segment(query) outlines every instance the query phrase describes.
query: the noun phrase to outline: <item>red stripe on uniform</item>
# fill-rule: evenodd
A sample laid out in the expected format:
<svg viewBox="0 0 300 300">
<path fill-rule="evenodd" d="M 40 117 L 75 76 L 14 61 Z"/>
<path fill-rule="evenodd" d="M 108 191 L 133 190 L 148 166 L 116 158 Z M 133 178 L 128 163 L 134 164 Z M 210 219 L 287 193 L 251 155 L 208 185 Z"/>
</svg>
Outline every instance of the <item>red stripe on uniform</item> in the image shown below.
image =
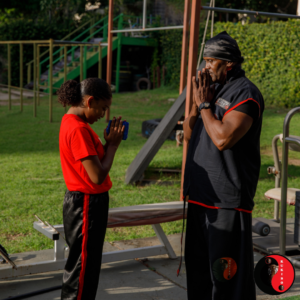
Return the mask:
<svg viewBox="0 0 300 300">
<path fill-rule="evenodd" d="M 248 213 L 252 213 L 252 211 L 247 210 L 239 208 L 235 208 L 235 210 L 236 210 Z"/>
<path fill-rule="evenodd" d="M 228 113 L 233 110 L 237 107 L 244 103 L 248 101 L 253 101 L 258 104 L 259 108 L 259 117 L 260 115 L 260 105 L 257 101 L 252 98 L 249 98 L 239 103 L 230 109 L 225 113 L 223 117 Z"/>
<path fill-rule="evenodd" d="M 212 209 L 221 209 L 223 208 L 213 206 L 209 206 L 202 203 L 197 202 L 192 200 L 188 200 L 189 203 L 191 203 L 203 206 L 204 207 Z M 248 213 L 252 213 L 252 211 L 247 210 L 240 208 L 233 208 L 236 210 Z"/>
<path fill-rule="evenodd" d="M 82 242 L 81 263 L 81 268 L 79 280 L 79 288 L 78 293 L 77 300 L 81 300 L 82 299 L 82 295 L 84 283 L 84 279 L 86 267 L 87 259 L 87 249 L 88 233 L 89 217 L 88 219 L 89 205 L 89 200 L 90 196 L 87 194 L 84 195 L 83 211 L 83 215 L 82 234 L 83 239 Z"/>
<path fill-rule="evenodd" d="M 207 208 L 216 209 L 221 209 L 218 207 L 205 205 L 205 204 L 197 202 L 192 200 L 188 200 L 189 203 L 197 204 L 203 206 Z"/>
</svg>

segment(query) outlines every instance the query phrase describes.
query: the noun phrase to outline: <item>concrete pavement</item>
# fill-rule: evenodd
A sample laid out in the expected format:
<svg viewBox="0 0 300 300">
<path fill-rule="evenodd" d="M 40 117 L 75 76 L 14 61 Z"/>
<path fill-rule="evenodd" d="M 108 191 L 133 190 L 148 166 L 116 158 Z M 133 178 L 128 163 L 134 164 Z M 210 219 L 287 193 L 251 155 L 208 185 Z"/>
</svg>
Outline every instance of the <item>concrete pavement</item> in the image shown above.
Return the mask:
<svg viewBox="0 0 300 300">
<path fill-rule="evenodd" d="M 186 300 L 186 275 L 184 261 L 180 274 L 177 278 L 176 273 L 179 262 L 179 257 L 174 260 L 169 259 L 165 254 L 160 256 L 102 264 L 101 276 L 96 300 L 154 300 Z M 34 291 L 59 285 L 61 284 L 62 275 L 62 271 L 58 271 L 2 280 L 0 280 L 0 300 Z M 116 242 L 111 244 L 106 242 L 104 248 L 104 252 L 122 250 L 146 246 L 159 245 L 158 239 L 156 238 L 149 238 Z M 48 260 L 53 258 L 53 250 L 46 250 L 42 251 L 10 255 L 14 260 L 33 261 Z M 281 296 L 269 296 L 263 293 L 257 287 L 257 300 L 266 300 L 286 298 L 295 295 L 300 295 L 300 270 L 296 269 L 296 273 L 297 277 L 293 286 L 287 293 Z M 60 289 L 52 292 L 32 297 L 25 299 L 34 300 L 60 300 Z M 180 234 L 167 236 L 178 257 L 180 254 Z M 263 256 L 258 253 L 254 254 L 255 263 Z"/>
</svg>

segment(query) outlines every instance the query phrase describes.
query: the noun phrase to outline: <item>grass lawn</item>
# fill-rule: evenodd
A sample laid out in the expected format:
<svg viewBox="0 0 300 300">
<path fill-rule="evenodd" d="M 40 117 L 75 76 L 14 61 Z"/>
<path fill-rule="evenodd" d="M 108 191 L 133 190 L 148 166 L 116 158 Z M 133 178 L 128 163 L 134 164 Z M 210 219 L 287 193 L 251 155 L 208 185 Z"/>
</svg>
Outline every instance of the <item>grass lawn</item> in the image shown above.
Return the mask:
<svg viewBox="0 0 300 300">
<path fill-rule="evenodd" d="M 60 122 L 65 110 L 54 100 L 54 122 L 50 124 L 48 120 L 48 112 L 47 99 L 43 99 L 38 109 L 38 116 L 34 119 L 32 105 L 24 105 L 24 110 L 21 114 L 18 106 L 13 106 L 10 112 L 6 106 L 0 106 L 0 221 L 0 243 L 4 245 L 10 253 L 53 248 L 54 243 L 32 228 L 32 224 L 35 220 L 34 214 L 39 215 L 42 219 L 54 224 L 62 224 L 62 207 L 64 195 L 66 188 L 62 175 L 59 156 L 58 141 Z M 123 141 L 117 153 L 110 175 L 113 182 L 113 187 L 110 193 L 110 207 L 116 207 L 147 203 L 173 201 L 179 200 L 180 185 L 168 186 L 153 185 L 144 187 L 126 186 L 124 182 L 125 173 L 127 168 L 146 141 L 141 134 L 141 122 L 148 119 L 163 117 L 172 104 L 168 102 L 168 98 L 177 98 L 178 91 L 165 88 L 133 93 L 114 94 L 111 116 L 122 115 L 130 124 L 129 136 L 127 141 Z M 266 167 L 273 165 L 271 142 L 274 135 L 282 132 L 282 124 L 287 111 L 283 109 L 270 108 L 265 111 L 261 140 L 262 158 L 261 174 L 255 199 L 256 206 L 253 213 L 254 217 L 260 216 L 269 218 L 273 217 L 273 202 L 265 199 L 263 195 L 266 190 L 274 187 L 274 177 L 267 174 Z M 181 168 L 182 148 L 176 148 L 176 142 L 166 141 L 159 152 L 151 163 L 149 168 Z M 139 238 L 154 235 L 151 226 L 108 229 L 105 241 L 110 241 Z M 300 187 L 300 169 L 298 165 L 300 155 L 291 151 L 292 164 L 289 169 L 289 187 Z M 182 221 L 163 224 L 163 228 L 167 234 L 180 232 L 182 227 Z M 300 129 L 299 115 L 291 121 L 291 134 L 299 135 Z M 102 137 L 106 123 L 102 120 L 91 127 Z M 293 216 L 293 207 L 289 207 L 288 216 Z"/>
</svg>

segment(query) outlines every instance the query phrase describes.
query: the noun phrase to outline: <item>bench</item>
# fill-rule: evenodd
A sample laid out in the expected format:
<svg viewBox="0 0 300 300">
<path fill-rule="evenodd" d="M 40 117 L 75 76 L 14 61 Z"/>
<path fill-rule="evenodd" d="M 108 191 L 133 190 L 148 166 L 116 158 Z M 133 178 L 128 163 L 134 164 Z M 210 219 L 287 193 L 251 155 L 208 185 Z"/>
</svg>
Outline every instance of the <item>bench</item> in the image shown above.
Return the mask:
<svg viewBox="0 0 300 300">
<path fill-rule="evenodd" d="M 178 201 L 172 202 L 149 204 L 115 208 L 109 209 L 108 222 L 108 228 L 147 225 L 151 225 L 161 244 L 156 246 L 144 247 L 133 249 L 116 251 L 103 253 L 102 262 L 105 263 L 131 259 L 167 254 L 170 259 L 175 259 L 176 255 L 163 230 L 160 224 L 183 219 L 183 202 Z M 28 265 L 22 265 L 16 270 L 9 266 L 0 269 L 0 278 L 4 278 L 20 276 L 39 273 L 55 271 L 64 269 L 66 261 L 65 255 L 66 243 L 64 239 L 64 225 L 56 225 L 52 226 L 45 222 L 39 221 L 32 224 L 34 228 L 49 238 L 54 241 L 54 260 L 44 261 Z"/>
</svg>

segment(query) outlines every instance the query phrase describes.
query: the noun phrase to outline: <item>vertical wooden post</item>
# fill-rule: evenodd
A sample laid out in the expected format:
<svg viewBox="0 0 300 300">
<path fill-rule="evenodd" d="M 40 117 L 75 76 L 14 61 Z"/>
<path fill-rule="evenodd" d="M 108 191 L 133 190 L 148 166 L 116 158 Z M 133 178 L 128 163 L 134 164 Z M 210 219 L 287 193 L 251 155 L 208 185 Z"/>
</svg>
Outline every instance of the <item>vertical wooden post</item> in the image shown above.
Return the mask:
<svg viewBox="0 0 300 300">
<path fill-rule="evenodd" d="M 29 63 L 27 69 L 27 83 L 29 84 L 31 80 L 31 63 Z"/>
<path fill-rule="evenodd" d="M 67 80 L 67 63 L 68 65 L 67 58 L 67 46 L 64 46 L 64 82 L 68 81 Z"/>
<path fill-rule="evenodd" d="M 102 76 L 102 50 L 101 43 L 99 43 L 98 59 L 98 78 L 100 78 L 101 80 Z"/>
<path fill-rule="evenodd" d="M 80 46 L 80 83 L 83 79 L 83 46 Z"/>
<path fill-rule="evenodd" d="M 86 79 L 87 77 L 87 46 L 84 46 L 84 62 L 83 67 L 84 65 L 83 74 L 83 79 Z"/>
<path fill-rule="evenodd" d="M 118 33 L 118 41 L 117 58 L 116 75 L 116 93 L 120 92 L 119 91 L 119 84 L 120 72 L 121 56 L 122 38 L 122 33 Z M 122 29 L 123 21 L 123 15 L 120 15 L 118 22 L 118 29 Z"/>
<path fill-rule="evenodd" d="M 106 80 L 109 86 L 111 85 L 112 67 L 112 37 L 113 35 L 111 31 L 112 31 L 113 27 L 113 0 L 109 0 L 109 4 L 108 21 L 108 38 L 107 57 L 107 71 Z M 107 109 L 106 114 L 106 122 L 108 122 L 110 117 L 110 109 Z"/>
<path fill-rule="evenodd" d="M 36 85 L 37 103 L 38 107 L 40 104 L 40 48 L 37 44 L 37 59 L 36 57 L 37 63 L 36 62 L 37 66 L 36 73 L 37 71 L 37 77 L 36 81 L 37 81 Z"/>
<path fill-rule="evenodd" d="M 53 39 L 50 39 L 49 42 L 49 72 L 48 70 L 49 84 L 49 122 L 51 123 L 53 119 L 52 105 L 53 91 Z"/>
<path fill-rule="evenodd" d="M 181 64 L 180 85 L 179 94 L 181 94 L 186 85 L 187 67 L 187 62 L 188 54 L 187 56 L 188 48 L 189 28 L 189 21 L 191 5 L 190 4 L 190 0 L 185 0 L 184 15 L 184 19 L 183 23 L 184 29 L 183 27 L 182 45 Z"/>
<path fill-rule="evenodd" d="M 64 54 L 64 50 L 62 46 L 60 49 L 60 58 L 62 58 Z"/>
<path fill-rule="evenodd" d="M 34 54 L 33 63 L 34 68 L 33 71 L 33 93 L 34 97 L 33 104 L 33 115 L 35 118 L 37 114 L 36 112 L 37 106 L 36 108 L 37 103 L 36 94 L 36 88 L 37 72 L 37 46 L 35 42 L 33 45 Z"/>
<path fill-rule="evenodd" d="M 187 78 L 186 95 L 185 118 L 188 117 L 193 103 L 192 99 L 193 95 L 192 84 L 192 77 L 196 75 L 195 72 L 196 72 L 198 51 L 199 29 L 200 16 L 201 8 L 201 0 L 192 0 L 191 12 L 190 33 L 189 50 L 188 69 Z M 182 200 L 183 192 L 184 174 L 187 152 L 188 148 L 188 144 L 184 139 L 183 148 L 182 170 L 181 185 L 181 192 L 180 197 Z"/>
<path fill-rule="evenodd" d="M 19 83 L 20 89 L 20 110 L 22 113 L 23 109 L 23 45 L 24 44 L 20 43 L 20 52 L 19 50 L 20 54 L 20 62 L 19 60 L 20 68 L 20 85 Z"/>
<path fill-rule="evenodd" d="M 158 65 L 156 69 L 157 71 L 157 86 L 159 89 L 161 85 L 160 74 L 160 68 Z"/>
<path fill-rule="evenodd" d="M 155 77 L 156 69 L 154 66 L 153 71 L 153 89 L 155 89 L 156 85 L 155 84 L 155 79 L 156 81 Z"/>
<path fill-rule="evenodd" d="M 68 81 L 67 80 L 67 63 L 68 65 L 67 58 L 67 46 L 64 46 L 64 82 Z M 67 108 L 66 106 L 65 108 L 65 112 L 66 112 Z"/>
<path fill-rule="evenodd" d="M 11 109 L 11 46 L 9 43 L 7 46 L 8 63 L 8 99 L 9 97 L 8 102 L 8 107 L 10 111 Z"/>
</svg>

